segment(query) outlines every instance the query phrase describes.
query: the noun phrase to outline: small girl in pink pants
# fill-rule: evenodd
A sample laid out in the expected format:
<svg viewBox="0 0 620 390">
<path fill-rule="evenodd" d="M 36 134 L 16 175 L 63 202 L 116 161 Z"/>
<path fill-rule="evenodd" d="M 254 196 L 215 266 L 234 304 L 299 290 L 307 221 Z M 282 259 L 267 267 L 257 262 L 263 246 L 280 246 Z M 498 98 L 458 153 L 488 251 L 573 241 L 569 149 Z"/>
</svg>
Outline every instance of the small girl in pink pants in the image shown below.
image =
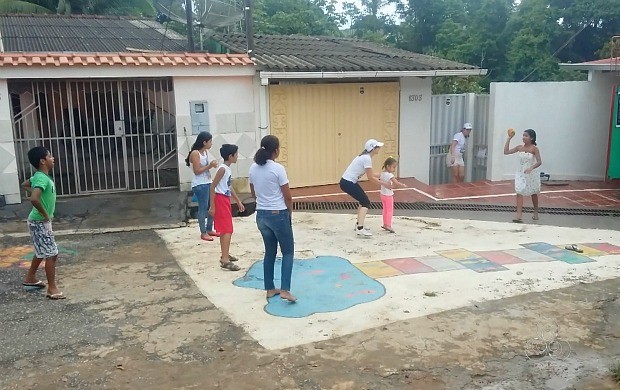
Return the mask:
<svg viewBox="0 0 620 390">
<path fill-rule="evenodd" d="M 382 228 L 391 233 L 395 233 L 392 227 L 392 221 L 394 210 L 393 189 L 397 186 L 402 188 L 406 187 L 406 185 L 397 181 L 394 175 L 398 164 L 398 161 L 392 157 L 388 157 L 383 164 L 383 170 L 380 176 L 380 181 L 391 184 L 390 188 L 383 185 L 381 187 L 381 199 L 383 207 L 382 216 L 383 214 L 383 224 Z"/>
</svg>

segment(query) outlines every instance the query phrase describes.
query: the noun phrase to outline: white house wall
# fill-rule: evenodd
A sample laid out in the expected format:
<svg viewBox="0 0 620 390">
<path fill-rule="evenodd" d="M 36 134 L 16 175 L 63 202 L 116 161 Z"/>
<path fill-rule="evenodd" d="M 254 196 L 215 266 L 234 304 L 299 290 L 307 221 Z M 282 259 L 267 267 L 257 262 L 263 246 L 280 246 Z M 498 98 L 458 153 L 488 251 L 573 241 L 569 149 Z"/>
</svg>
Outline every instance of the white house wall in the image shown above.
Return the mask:
<svg viewBox="0 0 620 390">
<path fill-rule="evenodd" d="M 189 190 L 191 186 L 192 173 L 190 168 L 186 166 L 185 159 L 196 137 L 192 132 L 192 126 L 190 114 L 190 101 L 208 101 L 209 129 L 213 136 L 213 145 L 210 151 L 211 156 L 221 161 L 219 149 L 223 143 L 231 143 L 239 146 L 239 158 L 237 164 L 232 166 L 233 177 L 247 177 L 248 172 L 255 152 L 257 148 L 257 140 L 260 136 L 256 120 L 257 116 L 256 109 L 257 102 L 254 96 L 254 79 L 251 75 L 240 77 L 173 77 L 175 94 L 178 155 L 179 177 L 181 190 Z"/>
<path fill-rule="evenodd" d="M 432 78 L 405 77 L 400 79 L 400 112 L 399 171 L 399 176 L 404 178 L 413 177 L 425 183 L 429 183 L 430 160 L 431 103 Z"/>
<path fill-rule="evenodd" d="M 11 204 L 20 203 L 21 199 L 20 190 L 18 180 L 18 175 L 12 127 L 12 122 L 7 80 L 0 80 L 0 101 L 5 103 L 0 105 L 0 194 L 5 196 L 5 200 L 7 204 Z"/>
<path fill-rule="evenodd" d="M 489 158 L 488 177 L 491 181 L 512 179 L 518 164 L 515 155 L 503 156 L 503 149 L 508 128 L 513 128 L 518 132 L 511 144 L 512 148 L 520 143 L 523 130 L 531 128 L 536 131 L 543 164 L 540 170 L 551 175 L 551 180 L 602 180 L 605 175 L 609 130 L 611 90 L 612 80 L 610 76 L 600 75 L 591 81 L 575 82 L 501 83 L 491 83 Z"/>
</svg>

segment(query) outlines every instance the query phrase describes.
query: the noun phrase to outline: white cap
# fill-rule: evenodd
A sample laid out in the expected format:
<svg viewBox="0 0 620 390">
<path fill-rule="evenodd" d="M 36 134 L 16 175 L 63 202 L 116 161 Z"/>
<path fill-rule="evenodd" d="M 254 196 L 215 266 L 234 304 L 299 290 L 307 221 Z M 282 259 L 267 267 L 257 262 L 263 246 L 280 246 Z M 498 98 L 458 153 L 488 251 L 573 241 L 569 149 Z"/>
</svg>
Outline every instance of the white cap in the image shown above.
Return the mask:
<svg viewBox="0 0 620 390">
<path fill-rule="evenodd" d="M 471 130 L 473 127 L 471 123 L 466 123 L 463 125 L 463 129 Z"/>
<path fill-rule="evenodd" d="M 367 152 L 371 152 L 375 148 L 384 146 L 384 142 L 380 142 L 374 139 L 369 139 L 365 144 L 365 149 Z"/>
</svg>

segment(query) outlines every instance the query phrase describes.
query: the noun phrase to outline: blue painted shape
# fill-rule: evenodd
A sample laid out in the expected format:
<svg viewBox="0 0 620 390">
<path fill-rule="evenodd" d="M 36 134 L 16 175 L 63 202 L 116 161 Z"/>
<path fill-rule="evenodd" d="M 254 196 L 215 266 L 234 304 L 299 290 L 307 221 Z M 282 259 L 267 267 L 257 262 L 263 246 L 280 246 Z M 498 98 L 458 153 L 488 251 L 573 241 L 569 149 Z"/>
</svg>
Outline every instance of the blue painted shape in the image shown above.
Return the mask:
<svg viewBox="0 0 620 390">
<path fill-rule="evenodd" d="M 594 260 L 586 256 L 579 254 L 575 252 L 566 250 L 550 244 L 542 242 L 537 242 L 535 243 L 520 244 L 524 247 L 529 249 L 543 254 L 557 260 L 570 264 L 577 264 L 584 263 L 593 262 Z"/>
<path fill-rule="evenodd" d="M 292 293 L 299 300 L 295 303 L 289 303 L 282 300 L 277 296 L 270 298 L 264 309 L 268 313 L 275 316 L 294 318 L 306 317 L 315 313 L 335 312 L 344 310 L 356 305 L 377 300 L 385 294 L 385 287 L 379 282 L 369 277 L 347 260 L 339 257 L 331 256 L 320 256 L 314 259 L 302 260 L 294 260 L 292 282 Z M 254 263 L 243 277 L 233 281 L 234 286 L 264 290 L 263 261 L 259 261 Z M 275 284 L 277 288 L 280 284 L 281 259 L 277 259 L 275 266 Z"/>
</svg>

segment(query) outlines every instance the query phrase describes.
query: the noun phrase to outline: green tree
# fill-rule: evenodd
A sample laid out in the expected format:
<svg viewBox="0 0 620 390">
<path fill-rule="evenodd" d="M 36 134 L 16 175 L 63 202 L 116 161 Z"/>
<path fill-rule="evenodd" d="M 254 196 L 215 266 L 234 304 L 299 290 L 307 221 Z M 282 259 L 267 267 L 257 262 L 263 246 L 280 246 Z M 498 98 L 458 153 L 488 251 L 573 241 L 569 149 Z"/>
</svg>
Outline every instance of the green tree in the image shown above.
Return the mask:
<svg viewBox="0 0 620 390">
<path fill-rule="evenodd" d="M 563 61 L 579 62 L 597 59 L 601 54 L 601 49 L 610 42 L 611 36 L 620 34 L 620 0 L 550 0 L 550 6 L 558 10 L 560 19 L 560 23 L 564 30 L 563 39 L 569 43 L 557 56 Z"/>
<path fill-rule="evenodd" d="M 0 13 L 10 14 L 15 13 L 21 13 L 25 14 L 36 13 L 53 13 L 55 9 L 54 2 L 52 1 L 39 1 L 33 0 L 29 1 L 13 0 L 0 0 Z"/>
<path fill-rule="evenodd" d="M 546 0 L 523 0 L 507 26 L 504 36 L 511 37 L 507 54 L 507 62 L 503 78 L 512 81 L 525 81 L 554 80 L 559 72 L 558 59 L 554 56 L 554 52 L 561 44 L 562 27 L 558 21 L 559 17 L 558 9 L 551 8 Z"/>
<path fill-rule="evenodd" d="M 361 39 L 382 43 L 396 43 L 398 30 L 393 17 L 389 15 L 381 13 L 381 10 L 390 3 L 394 3 L 394 0 L 362 0 L 362 6 L 361 10 L 354 2 L 346 2 L 343 4 L 344 14 L 351 24 L 350 35 L 354 36 Z"/>
<path fill-rule="evenodd" d="M 71 13 L 80 14 L 96 14 L 101 15 L 105 14 L 126 15 L 132 15 L 153 16 L 156 14 L 151 0 L 60 0 L 59 3 L 65 3 L 69 8 Z"/>
<path fill-rule="evenodd" d="M 335 0 L 326 1 L 324 0 L 257 0 L 254 5 L 254 28 L 256 33 L 289 35 L 292 34 L 315 35 L 340 35 L 339 27 L 343 22 L 342 17 L 335 12 Z"/>
<path fill-rule="evenodd" d="M 0 0 L 0 12 L 5 13 L 46 13 L 75 14 L 105 14 L 132 15 L 153 16 L 155 11 L 150 0 L 26 0 Z"/>
</svg>

